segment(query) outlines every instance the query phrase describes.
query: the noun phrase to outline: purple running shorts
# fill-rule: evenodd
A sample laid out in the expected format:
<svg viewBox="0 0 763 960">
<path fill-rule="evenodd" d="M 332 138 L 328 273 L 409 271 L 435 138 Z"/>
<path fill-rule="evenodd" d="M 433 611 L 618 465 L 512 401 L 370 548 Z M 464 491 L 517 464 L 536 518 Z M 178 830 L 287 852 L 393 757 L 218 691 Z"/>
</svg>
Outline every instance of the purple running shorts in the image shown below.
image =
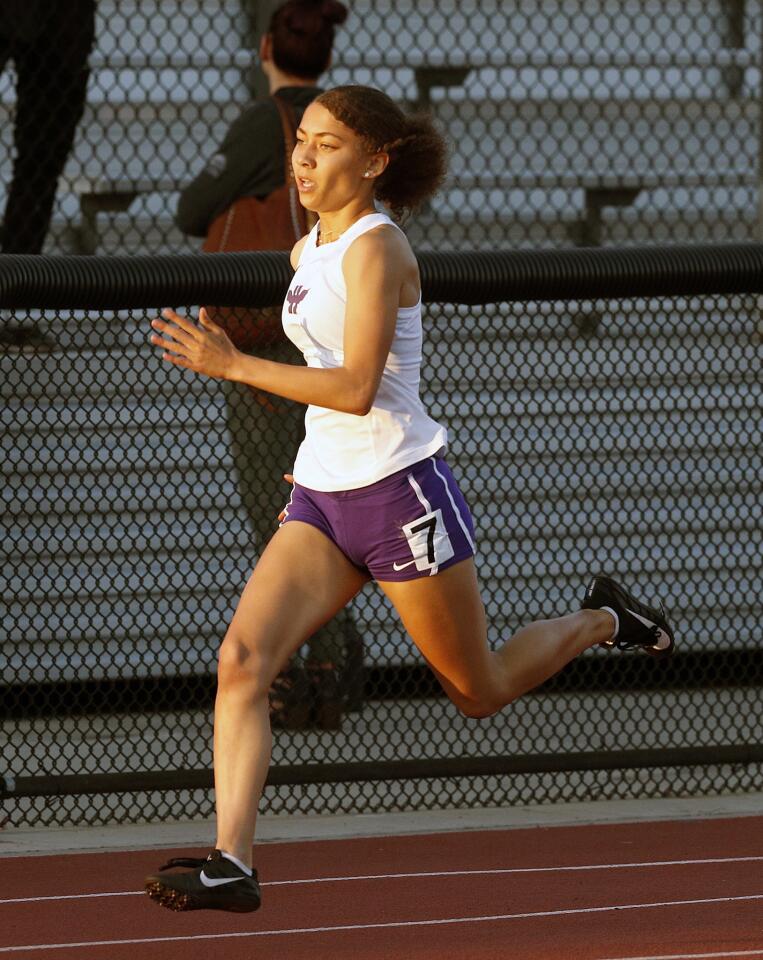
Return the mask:
<svg viewBox="0 0 763 960">
<path fill-rule="evenodd" d="M 448 466 L 441 457 L 430 457 L 367 486 L 347 491 L 320 492 L 295 484 L 282 522 L 299 521 L 313 525 L 331 539 L 354 565 L 378 581 L 404 581 L 433 575 L 475 554 L 473 522 L 467 505 Z"/>
</svg>

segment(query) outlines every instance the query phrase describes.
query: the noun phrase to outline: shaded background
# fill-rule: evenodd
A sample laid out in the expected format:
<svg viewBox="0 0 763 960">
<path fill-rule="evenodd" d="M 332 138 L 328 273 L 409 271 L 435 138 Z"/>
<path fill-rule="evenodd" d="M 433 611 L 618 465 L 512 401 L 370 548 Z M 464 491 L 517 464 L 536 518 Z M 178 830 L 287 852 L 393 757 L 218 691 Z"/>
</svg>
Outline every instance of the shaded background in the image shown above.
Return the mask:
<svg viewBox="0 0 763 960">
<path fill-rule="evenodd" d="M 492 644 L 525 621 L 577 608 L 590 571 L 601 568 L 659 588 L 681 629 L 679 653 L 669 665 L 592 651 L 546 686 L 488 722 L 462 719 L 440 693 L 374 587 L 352 605 L 363 648 L 363 671 L 347 680 L 348 709 L 338 730 L 278 731 L 273 762 L 281 770 L 345 764 L 526 758 L 524 772 L 415 776 L 268 787 L 264 808 L 272 812 L 366 811 L 761 789 L 761 763 L 744 762 L 743 749 L 763 736 L 761 700 L 761 305 L 757 294 L 599 300 L 594 287 L 578 302 L 496 303 L 481 308 L 434 302 L 425 308 L 424 402 L 451 429 L 453 466 L 474 512 Z M 219 384 L 164 369 L 147 346 L 149 311 L 2 309 L 1 322 L 34 321 L 55 349 L 0 353 L 3 535 L 0 744 L 8 814 L 15 825 L 209 816 L 213 800 L 208 784 L 216 649 L 256 554 L 234 473 Z M 430 105 L 454 144 L 449 185 L 407 225 L 415 249 L 478 249 L 749 240 L 759 236 L 760 3 L 639 2 L 386 3 L 353 3 L 325 85 L 352 80 L 376 84 L 401 101 Z M 191 253 L 196 247 L 172 225 L 178 190 L 199 171 L 255 88 L 254 42 L 264 12 L 238 3 L 100 1 L 84 115 L 57 196 L 46 252 Z M 8 180 L 14 99 L 11 68 L 0 77 L 0 180 Z M 90 794 L 62 778 L 114 775 L 113 789 Z M 702 749 L 696 764 L 668 765 L 670 749 Z M 166 775 L 165 789 L 135 789 L 145 773 Z M 594 769 L 593 753 L 615 769 Z"/>
<path fill-rule="evenodd" d="M 450 178 L 440 195 L 410 225 L 411 240 L 419 248 L 498 247 L 748 239 L 758 235 L 758 184 L 760 176 L 760 59 L 763 25 L 759 0 L 630 0 L 575 0 L 571 3 L 428 0 L 361 0 L 349 3 L 350 17 L 337 33 L 333 68 L 322 78 L 325 86 L 348 82 L 374 83 L 399 101 L 431 107 L 454 146 Z M 253 92 L 263 92 L 254 49 L 273 2 L 181 0 L 99 0 L 85 111 L 59 193 L 47 249 L 51 252 L 185 252 L 196 246 L 172 225 L 178 190 L 198 173 Z M 11 70 L 0 77 L 0 182 L 7 182 L 14 102 Z"/>
</svg>

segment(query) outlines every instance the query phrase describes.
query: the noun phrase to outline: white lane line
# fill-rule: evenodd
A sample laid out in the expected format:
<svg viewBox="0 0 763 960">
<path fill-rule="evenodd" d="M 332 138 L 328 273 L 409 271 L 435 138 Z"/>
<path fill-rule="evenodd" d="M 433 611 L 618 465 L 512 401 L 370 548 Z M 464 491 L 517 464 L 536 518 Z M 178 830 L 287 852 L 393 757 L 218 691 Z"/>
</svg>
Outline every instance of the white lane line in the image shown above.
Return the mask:
<svg viewBox="0 0 763 960">
<path fill-rule="evenodd" d="M 185 942 L 207 940 L 331 933 L 350 931 L 422 927 L 554 917 L 649 909 L 693 905 L 703 905 L 746 901 L 763 900 L 763 893 L 755 895 L 614 905 L 608 906 L 494 915 L 380 923 L 350 924 L 316 927 L 277 929 L 229 933 L 113 940 L 39 944 L 0 947 L 0 953 L 42 951 L 40 950 L 126 945 L 169 942 Z"/>
<path fill-rule="evenodd" d="M 0 906 L 13 904 L 36 903 L 50 901 L 57 901 L 76 900 L 98 898 L 121 897 L 135 896 L 146 893 L 142 890 L 140 891 L 108 892 L 101 892 L 71 895 L 57 895 L 34 897 L 6 899 L 0 901 Z"/>
<path fill-rule="evenodd" d="M 687 953 L 664 955 L 640 956 L 632 956 L 616 958 L 601 958 L 601 960 L 705 960 L 705 958 L 762 957 L 763 955 L 763 948 L 755 950 L 735 951 L 727 951 L 707 953 Z"/>
<path fill-rule="evenodd" d="M 535 867 L 452 871 L 396 873 L 369 875 L 338 876 L 262 882 L 260 887 L 267 887 L 400 879 L 407 879 L 491 876 L 541 873 L 560 873 L 582 871 L 594 871 L 679 866 L 692 866 L 763 861 L 763 855 L 742 857 L 711 858 L 637 862 L 606 864 L 590 864 L 570 866 Z M 142 895 L 144 890 L 120 892 L 100 892 L 72 895 L 60 895 L 7 899 L 0 900 L 0 906 L 12 904 L 63 900 Z"/>
<path fill-rule="evenodd" d="M 432 872 L 417 872 L 362 876 L 329 877 L 312 880 L 296 880 L 274 881 L 264 885 L 274 886 L 313 883 L 394 879 L 508 875 L 518 874 L 555 873 L 628 869 L 674 866 L 690 866 L 727 863 L 758 862 L 763 861 L 763 856 L 751 856 L 749 857 L 711 858 L 605 864 L 592 864 L 568 866 L 513 868 Z"/>
</svg>

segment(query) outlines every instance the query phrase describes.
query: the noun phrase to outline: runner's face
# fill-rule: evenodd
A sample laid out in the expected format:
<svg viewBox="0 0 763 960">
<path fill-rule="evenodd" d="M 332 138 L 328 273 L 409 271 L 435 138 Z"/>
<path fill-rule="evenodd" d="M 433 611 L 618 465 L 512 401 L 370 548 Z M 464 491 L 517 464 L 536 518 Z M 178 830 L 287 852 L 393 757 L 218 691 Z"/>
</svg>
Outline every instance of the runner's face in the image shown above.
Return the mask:
<svg viewBox="0 0 763 960">
<path fill-rule="evenodd" d="M 306 108 L 296 135 L 296 143 L 292 158 L 292 166 L 302 205 L 312 211 L 326 213 L 339 210 L 356 200 L 370 200 L 373 190 L 373 179 L 363 175 L 373 164 L 373 159 L 356 133 L 332 115 L 330 111 L 318 103 L 312 103 Z"/>
</svg>

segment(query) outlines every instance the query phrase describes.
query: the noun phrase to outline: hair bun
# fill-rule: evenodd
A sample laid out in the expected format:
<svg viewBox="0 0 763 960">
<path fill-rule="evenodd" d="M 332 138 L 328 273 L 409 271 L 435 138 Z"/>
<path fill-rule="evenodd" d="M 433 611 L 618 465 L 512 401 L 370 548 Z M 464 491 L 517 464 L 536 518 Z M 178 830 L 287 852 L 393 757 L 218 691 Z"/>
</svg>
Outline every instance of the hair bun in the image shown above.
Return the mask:
<svg viewBox="0 0 763 960">
<path fill-rule="evenodd" d="M 273 12 L 268 31 L 272 37 L 274 62 L 281 71 L 293 77 L 315 80 L 326 70 L 330 62 L 335 33 L 335 26 L 344 22 L 349 11 L 340 0 L 287 0 Z"/>
<path fill-rule="evenodd" d="M 322 0 L 320 7 L 320 11 L 323 18 L 330 23 L 339 25 L 344 23 L 348 15 L 348 11 L 344 4 L 336 0 Z"/>
<path fill-rule="evenodd" d="M 348 10 L 340 0 L 287 0 L 280 9 L 285 16 L 288 27 L 296 33 L 316 34 L 328 27 L 332 28 L 345 22 L 348 15 Z"/>
</svg>

